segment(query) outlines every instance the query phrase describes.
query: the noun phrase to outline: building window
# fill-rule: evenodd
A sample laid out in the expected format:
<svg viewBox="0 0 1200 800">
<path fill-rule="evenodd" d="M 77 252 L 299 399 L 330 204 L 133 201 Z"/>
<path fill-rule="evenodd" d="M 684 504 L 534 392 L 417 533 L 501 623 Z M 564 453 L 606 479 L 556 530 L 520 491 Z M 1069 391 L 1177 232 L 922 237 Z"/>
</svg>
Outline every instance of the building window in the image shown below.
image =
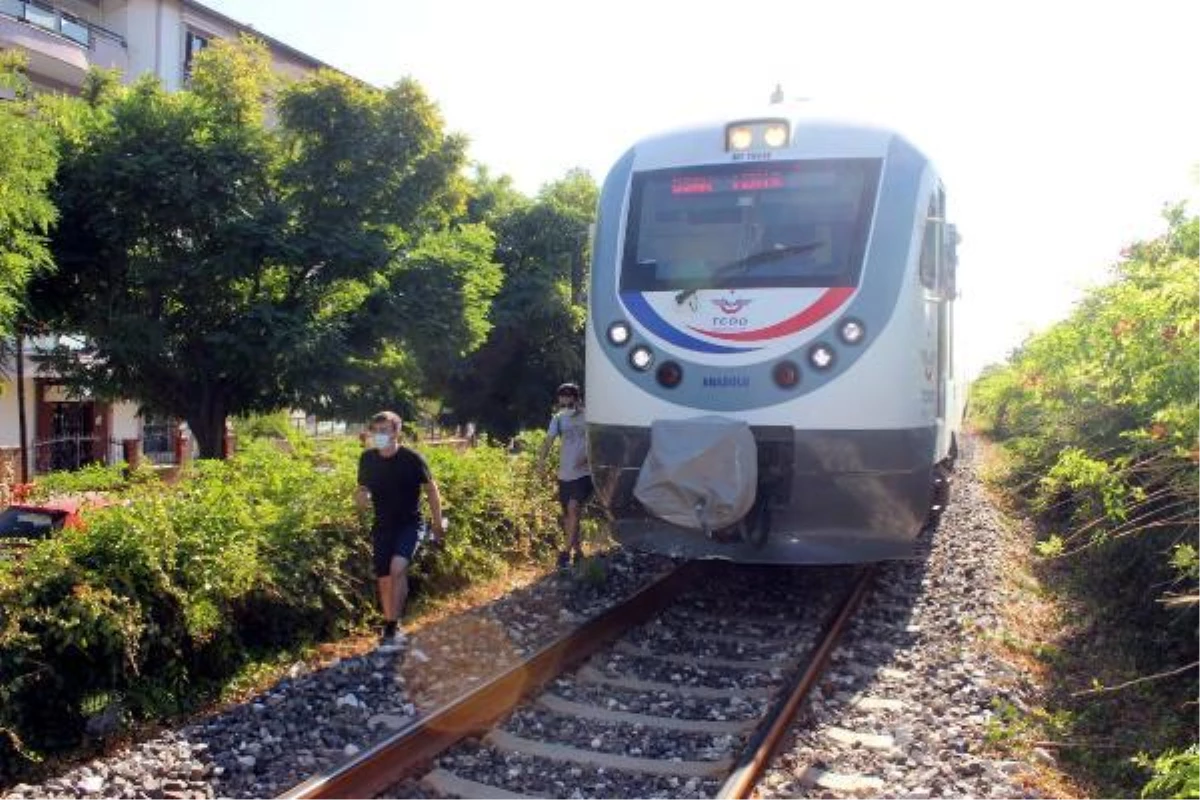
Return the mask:
<svg viewBox="0 0 1200 800">
<path fill-rule="evenodd" d="M 204 49 L 209 46 L 211 37 L 191 30 L 186 30 L 184 54 L 185 56 L 184 67 L 184 78 L 190 78 L 191 77 L 194 58 Z"/>
<path fill-rule="evenodd" d="M 173 463 L 175 455 L 175 446 L 179 425 L 178 421 L 168 416 L 145 413 L 142 418 L 142 451 L 144 456 L 150 463 L 159 464 L 166 464 Z"/>
</svg>

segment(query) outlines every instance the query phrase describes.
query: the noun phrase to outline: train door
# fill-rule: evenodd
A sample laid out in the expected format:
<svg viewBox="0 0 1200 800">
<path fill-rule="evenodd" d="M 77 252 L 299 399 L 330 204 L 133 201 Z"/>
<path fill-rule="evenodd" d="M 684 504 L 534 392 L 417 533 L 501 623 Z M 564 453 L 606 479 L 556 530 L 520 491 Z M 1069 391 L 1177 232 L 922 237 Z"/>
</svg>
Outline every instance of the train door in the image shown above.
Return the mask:
<svg viewBox="0 0 1200 800">
<path fill-rule="evenodd" d="M 926 337 L 927 346 L 923 355 L 927 384 L 933 395 L 931 406 L 937 433 L 935 462 L 947 456 L 950 446 L 949 409 L 955 405 L 951 397 L 953 377 L 953 315 L 952 306 L 953 288 L 952 271 L 946 245 L 945 204 L 945 193 L 940 183 L 930 197 L 921 252 L 920 275 L 925 297 Z"/>
<path fill-rule="evenodd" d="M 945 428 L 947 417 L 947 396 L 951 377 L 951 330 L 950 311 L 951 305 L 947 296 L 947 265 L 945 255 L 945 194 L 940 185 L 935 197 L 936 207 L 936 255 L 937 333 L 937 417 L 940 427 Z"/>
</svg>

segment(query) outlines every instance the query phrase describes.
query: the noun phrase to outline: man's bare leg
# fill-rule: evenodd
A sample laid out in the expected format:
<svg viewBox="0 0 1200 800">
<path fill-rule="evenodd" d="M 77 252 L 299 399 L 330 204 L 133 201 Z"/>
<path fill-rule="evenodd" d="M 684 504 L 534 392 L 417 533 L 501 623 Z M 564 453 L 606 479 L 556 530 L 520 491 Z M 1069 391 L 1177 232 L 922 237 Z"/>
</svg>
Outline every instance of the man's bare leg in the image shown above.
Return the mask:
<svg viewBox="0 0 1200 800">
<path fill-rule="evenodd" d="M 405 606 L 409 589 L 407 575 L 409 561 L 398 555 L 392 558 L 390 565 L 391 601 L 394 614 L 390 619 L 398 621 L 401 617 Z"/>
<path fill-rule="evenodd" d="M 377 583 L 380 600 L 381 610 L 386 622 L 394 621 L 397 617 L 393 600 L 394 594 L 392 584 L 392 579 L 391 575 L 377 578 Z"/>
<path fill-rule="evenodd" d="M 572 551 L 577 555 L 581 555 L 581 550 L 579 526 L 580 518 L 580 504 L 577 499 L 573 498 L 568 501 L 566 511 L 564 517 L 564 528 L 568 541 L 568 549 Z"/>
</svg>

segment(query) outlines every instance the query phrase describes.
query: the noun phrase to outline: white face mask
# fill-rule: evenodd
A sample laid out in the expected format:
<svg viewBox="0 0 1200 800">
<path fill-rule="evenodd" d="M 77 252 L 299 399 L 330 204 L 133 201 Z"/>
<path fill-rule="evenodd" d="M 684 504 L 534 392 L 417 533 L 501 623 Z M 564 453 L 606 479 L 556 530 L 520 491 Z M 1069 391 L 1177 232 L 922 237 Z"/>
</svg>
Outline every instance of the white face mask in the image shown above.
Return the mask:
<svg viewBox="0 0 1200 800">
<path fill-rule="evenodd" d="M 372 436 L 372 442 L 375 448 L 380 449 L 384 449 L 388 447 L 391 442 L 391 438 L 390 434 L 384 433 L 374 433 Z"/>
</svg>

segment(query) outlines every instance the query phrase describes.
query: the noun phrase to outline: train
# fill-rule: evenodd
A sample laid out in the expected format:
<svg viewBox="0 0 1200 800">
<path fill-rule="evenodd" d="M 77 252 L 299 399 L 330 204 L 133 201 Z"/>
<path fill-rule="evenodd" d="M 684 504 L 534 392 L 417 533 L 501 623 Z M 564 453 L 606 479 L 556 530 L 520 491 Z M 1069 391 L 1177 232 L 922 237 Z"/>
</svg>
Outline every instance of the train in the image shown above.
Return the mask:
<svg viewBox="0 0 1200 800">
<path fill-rule="evenodd" d="M 601 186 L 593 235 L 585 351 L 588 441 L 595 492 L 615 539 L 626 547 L 673 556 L 768 564 L 863 563 L 910 557 L 921 530 L 946 506 L 950 470 L 958 453 L 966 389 L 956 369 L 954 322 L 959 233 L 946 217 L 947 193 L 934 163 L 896 129 L 797 104 L 772 106 L 653 134 L 633 144 L 614 164 Z"/>
</svg>

